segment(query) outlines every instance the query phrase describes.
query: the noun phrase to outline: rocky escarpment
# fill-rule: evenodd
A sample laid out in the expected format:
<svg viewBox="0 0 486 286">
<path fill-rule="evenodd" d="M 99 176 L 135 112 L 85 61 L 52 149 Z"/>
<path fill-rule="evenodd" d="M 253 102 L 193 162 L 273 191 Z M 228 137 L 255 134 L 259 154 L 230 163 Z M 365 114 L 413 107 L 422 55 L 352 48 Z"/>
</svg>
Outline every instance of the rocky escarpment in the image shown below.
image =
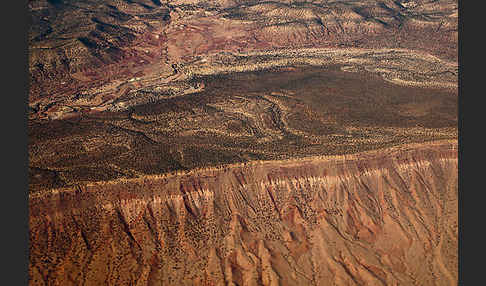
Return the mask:
<svg viewBox="0 0 486 286">
<path fill-rule="evenodd" d="M 453 141 L 437 141 L 433 143 L 409 145 L 346 156 L 312 157 L 298 160 L 258 162 L 186 172 L 86 184 L 71 188 L 46 190 L 30 194 L 30 262 L 29 267 L 30 285 L 457 285 L 457 143 Z"/>
</svg>

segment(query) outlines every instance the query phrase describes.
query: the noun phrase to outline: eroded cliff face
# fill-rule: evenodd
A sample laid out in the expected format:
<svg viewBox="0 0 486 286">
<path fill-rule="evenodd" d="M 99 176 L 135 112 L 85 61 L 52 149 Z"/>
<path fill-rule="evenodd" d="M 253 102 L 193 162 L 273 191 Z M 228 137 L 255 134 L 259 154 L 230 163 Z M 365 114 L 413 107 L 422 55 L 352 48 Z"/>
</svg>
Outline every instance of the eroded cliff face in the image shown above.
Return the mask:
<svg viewBox="0 0 486 286">
<path fill-rule="evenodd" d="M 29 272 L 31 285 L 457 285 L 457 141 L 440 141 L 434 143 L 410 145 L 345 156 L 314 157 L 298 160 L 259 162 L 166 175 L 88 184 L 80 187 L 42 191 L 30 195 L 30 259 Z"/>
</svg>

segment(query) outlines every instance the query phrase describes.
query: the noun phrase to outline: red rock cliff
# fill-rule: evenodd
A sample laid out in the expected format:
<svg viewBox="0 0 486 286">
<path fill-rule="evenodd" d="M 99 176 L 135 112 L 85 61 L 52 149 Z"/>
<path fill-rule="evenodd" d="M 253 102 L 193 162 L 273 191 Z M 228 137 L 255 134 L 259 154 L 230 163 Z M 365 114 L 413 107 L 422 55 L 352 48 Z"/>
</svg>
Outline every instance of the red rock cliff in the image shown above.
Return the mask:
<svg viewBox="0 0 486 286">
<path fill-rule="evenodd" d="M 31 285 L 419 285 L 457 285 L 457 184 L 458 176 L 457 143 L 451 141 L 408 146 L 353 155 L 315 158 L 280 162 L 263 162 L 176 174 L 92 184 L 71 189 L 54 190 L 32 194 L 30 198 L 30 259 L 29 272 Z"/>
</svg>

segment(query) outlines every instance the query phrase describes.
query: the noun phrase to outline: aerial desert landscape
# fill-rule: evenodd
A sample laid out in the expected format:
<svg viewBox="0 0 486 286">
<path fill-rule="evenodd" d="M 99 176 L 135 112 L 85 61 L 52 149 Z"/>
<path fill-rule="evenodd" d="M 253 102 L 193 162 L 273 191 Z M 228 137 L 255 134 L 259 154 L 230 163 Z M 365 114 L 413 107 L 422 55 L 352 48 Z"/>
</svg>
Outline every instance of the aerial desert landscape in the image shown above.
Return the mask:
<svg viewBox="0 0 486 286">
<path fill-rule="evenodd" d="M 338 0 L 334 1 L 182 0 L 29 0 L 29 100 L 28 105 L 29 285 L 458 285 L 458 0 Z"/>
</svg>

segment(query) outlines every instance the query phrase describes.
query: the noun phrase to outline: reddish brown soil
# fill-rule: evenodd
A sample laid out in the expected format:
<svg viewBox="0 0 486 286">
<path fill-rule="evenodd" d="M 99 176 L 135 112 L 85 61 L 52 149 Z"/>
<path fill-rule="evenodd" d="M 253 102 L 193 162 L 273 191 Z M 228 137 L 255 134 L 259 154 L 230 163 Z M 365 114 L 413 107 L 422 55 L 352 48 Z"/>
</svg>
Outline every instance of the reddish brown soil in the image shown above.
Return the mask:
<svg viewBox="0 0 486 286">
<path fill-rule="evenodd" d="M 352 155 L 256 163 L 201 170 L 164 176 L 150 176 L 127 180 L 123 179 L 71 188 L 58 189 L 31 195 L 29 206 L 30 220 L 30 285 L 131 285 L 135 284 L 152 285 L 327 285 L 453 285 L 457 283 L 457 146 L 452 142 L 425 144 Z"/>
</svg>

